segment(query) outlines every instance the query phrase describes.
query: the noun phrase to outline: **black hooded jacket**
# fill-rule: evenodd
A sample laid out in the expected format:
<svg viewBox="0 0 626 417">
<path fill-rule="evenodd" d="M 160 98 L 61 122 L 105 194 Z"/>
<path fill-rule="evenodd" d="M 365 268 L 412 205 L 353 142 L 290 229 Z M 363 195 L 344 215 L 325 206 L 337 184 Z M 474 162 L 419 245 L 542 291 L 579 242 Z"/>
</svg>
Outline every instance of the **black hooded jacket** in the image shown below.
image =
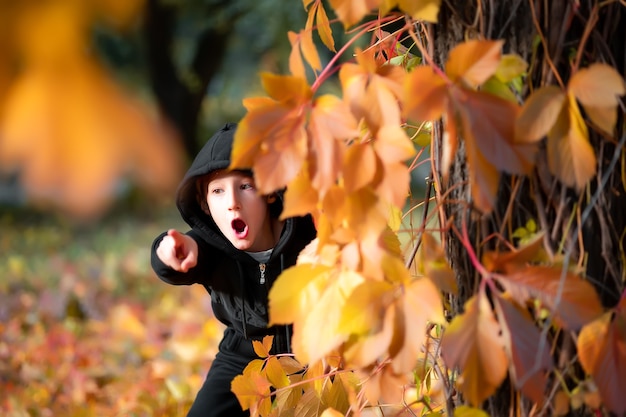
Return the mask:
<svg viewBox="0 0 626 417">
<path fill-rule="evenodd" d="M 289 327 L 277 326 L 268 329 L 268 293 L 271 286 L 283 269 L 295 264 L 298 254 L 315 236 L 316 232 L 310 216 L 290 218 L 286 220 L 279 240 L 267 264 L 260 264 L 245 252 L 235 248 L 219 230 L 211 217 L 202 210 L 196 189 L 197 178 L 216 170 L 228 168 L 236 124 L 229 123 L 213 135 L 198 154 L 182 181 L 177 192 L 176 203 L 183 219 L 192 229 L 186 233 L 198 243 L 198 264 L 186 273 L 175 271 L 163 263 L 156 254 L 156 249 L 166 232 L 157 237 L 152 246 L 151 264 L 158 277 L 167 283 L 175 285 L 188 285 L 196 283 L 203 285 L 210 294 L 214 316 L 246 339 L 259 339 L 266 335 L 275 335 L 274 344 L 276 353 L 289 351 Z M 270 213 L 279 213 L 282 209 L 282 196 L 279 192 L 279 196 L 270 208 Z"/>
</svg>

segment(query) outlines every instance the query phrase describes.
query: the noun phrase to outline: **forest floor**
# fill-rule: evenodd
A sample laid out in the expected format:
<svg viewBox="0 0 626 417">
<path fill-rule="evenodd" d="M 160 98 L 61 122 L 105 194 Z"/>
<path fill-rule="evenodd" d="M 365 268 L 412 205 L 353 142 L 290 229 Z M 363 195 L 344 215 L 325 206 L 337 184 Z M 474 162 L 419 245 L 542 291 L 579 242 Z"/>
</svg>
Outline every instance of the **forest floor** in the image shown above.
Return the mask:
<svg viewBox="0 0 626 417">
<path fill-rule="evenodd" d="M 183 416 L 200 386 L 215 354 L 222 330 L 221 326 L 212 316 L 209 296 L 201 286 L 175 287 L 159 281 L 150 268 L 150 247 L 154 238 L 169 227 L 186 228 L 176 212 L 160 210 L 119 212 L 97 222 L 79 225 L 59 217 L 12 209 L 0 209 L 0 393 L 0 415 L 9 417 L 36 416 L 98 417 L 107 416 Z"/>
</svg>

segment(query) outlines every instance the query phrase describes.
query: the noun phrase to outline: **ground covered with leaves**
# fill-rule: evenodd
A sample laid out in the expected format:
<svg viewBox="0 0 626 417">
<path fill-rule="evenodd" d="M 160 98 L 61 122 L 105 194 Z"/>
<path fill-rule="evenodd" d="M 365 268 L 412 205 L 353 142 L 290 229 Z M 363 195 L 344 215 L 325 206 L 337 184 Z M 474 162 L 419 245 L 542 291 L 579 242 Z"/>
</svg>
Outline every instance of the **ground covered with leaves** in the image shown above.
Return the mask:
<svg viewBox="0 0 626 417">
<path fill-rule="evenodd" d="M 63 219 L 4 209 L 0 213 L 0 328 L 0 415 L 9 417 L 28 416 L 183 416 L 200 386 L 215 354 L 222 329 L 211 316 L 209 297 L 201 287 L 173 287 L 159 281 L 150 268 L 149 259 L 152 240 L 159 232 L 169 227 L 185 228 L 175 213 L 169 211 L 151 215 L 123 213 L 89 225 L 76 226 Z"/>
</svg>

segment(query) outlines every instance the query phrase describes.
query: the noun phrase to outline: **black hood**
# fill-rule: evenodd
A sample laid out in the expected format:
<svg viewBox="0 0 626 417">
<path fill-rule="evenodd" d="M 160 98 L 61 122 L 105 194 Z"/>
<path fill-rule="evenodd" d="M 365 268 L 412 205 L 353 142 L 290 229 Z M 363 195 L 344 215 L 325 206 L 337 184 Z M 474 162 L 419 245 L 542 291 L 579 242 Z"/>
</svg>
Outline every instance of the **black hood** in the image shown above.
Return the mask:
<svg viewBox="0 0 626 417">
<path fill-rule="evenodd" d="M 176 205 L 184 221 L 190 226 L 200 232 L 202 236 L 209 244 L 238 256 L 238 252 L 222 234 L 211 217 L 202 210 L 196 183 L 198 178 L 214 171 L 228 168 L 231 161 L 231 154 L 237 123 L 227 123 L 210 138 L 196 156 L 178 188 L 176 196 Z M 277 218 L 282 210 L 282 193 L 277 193 L 277 199 L 270 207 L 270 213 Z"/>
</svg>

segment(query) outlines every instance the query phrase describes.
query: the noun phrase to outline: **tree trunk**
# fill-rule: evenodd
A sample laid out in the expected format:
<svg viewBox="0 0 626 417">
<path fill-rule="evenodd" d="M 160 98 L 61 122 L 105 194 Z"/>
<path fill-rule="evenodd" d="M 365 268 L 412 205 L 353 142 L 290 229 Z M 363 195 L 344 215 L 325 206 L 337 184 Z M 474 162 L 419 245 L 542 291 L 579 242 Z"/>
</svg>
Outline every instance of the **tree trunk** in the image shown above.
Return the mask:
<svg viewBox="0 0 626 417">
<path fill-rule="evenodd" d="M 474 249 L 480 258 L 480 251 L 493 248 L 482 243 L 489 236 L 499 233 L 512 240 L 507 233 L 525 225 L 531 218 L 547 235 L 547 242 L 555 252 L 564 241 L 567 245 L 574 240 L 571 262 L 586 261 L 586 276 L 596 287 L 605 306 L 615 306 L 624 288 L 624 238 L 626 223 L 626 190 L 621 176 L 623 160 L 621 147 L 590 129 L 591 138 L 598 160 L 597 176 L 585 191 L 579 194 L 563 186 L 548 173 L 545 150 L 541 150 L 535 171 L 530 178 L 502 177 L 495 210 L 489 215 L 483 215 L 472 208 L 468 180 L 468 174 L 462 137 L 450 172 L 449 181 L 441 186 L 441 193 L 448 192 L 450 202 L 442 210 L 442 219 L 460 230 L 464 220 Z M 625 8 L 618 3 L 604 6 L 597 14 L 598 22 L 593 24 L 594 2 L 555 1 L 547 2 L 530 0 L 467 2 L 463 0 L 450 0 L 442 3 L 438 23 L 429 28 L 432 41 L 430 53 L 442 68 L 452 47 L 467 39 L 504 39 L 503 53 L 516 53 L 529 63 L 526 97 L 531 88 L 557 83 L 552 68 L 556 68 L 565 83 L 571 74 L 571 53 L 583 53 L 582 67 L 594 62 L 606 62 L 624 75 L 626 49 L 624 31 L 626 24 Z M 459 293 L 451 302 L 453 316 L 462 312 L 464 303 L 477 291 L 480 278 L 471 264 L 466 250 L 454 232 L 446 233 L 446 252 L 457 277 Z M 529 403 L 514 404 L 515 398 L 507 381 L 483 406 L 492 416 L 505 416 L 514 414 L 529 415 Z M 433 154 L 436 165 L 440 160 L 443 128 L 437 123 L 434 127 Z M 565 362 L 574 355 L 571 340 L 563 340 L 559 357 Z M 624 111 L 621 107 L 616 138 L 623 138 Z M 533 50 L 539 31 L 546 41 Z M 592 32 L 585 38 L 585 27 L 593 25 Z M 515 202 L 514 210 L 506 211 L 511 200 Z M 583 406 L 578 415 L 591 415 Z M 434 166 L 434 173 L 440 177 L 440 166 Z M 579 223 L 582 230 L 581 237 L 576 232 Z M 614 156 L 618 158 L 617 165 L 610 163 Z M 597 201 L 592 200 L 597 192 Z"/>
</svg>

